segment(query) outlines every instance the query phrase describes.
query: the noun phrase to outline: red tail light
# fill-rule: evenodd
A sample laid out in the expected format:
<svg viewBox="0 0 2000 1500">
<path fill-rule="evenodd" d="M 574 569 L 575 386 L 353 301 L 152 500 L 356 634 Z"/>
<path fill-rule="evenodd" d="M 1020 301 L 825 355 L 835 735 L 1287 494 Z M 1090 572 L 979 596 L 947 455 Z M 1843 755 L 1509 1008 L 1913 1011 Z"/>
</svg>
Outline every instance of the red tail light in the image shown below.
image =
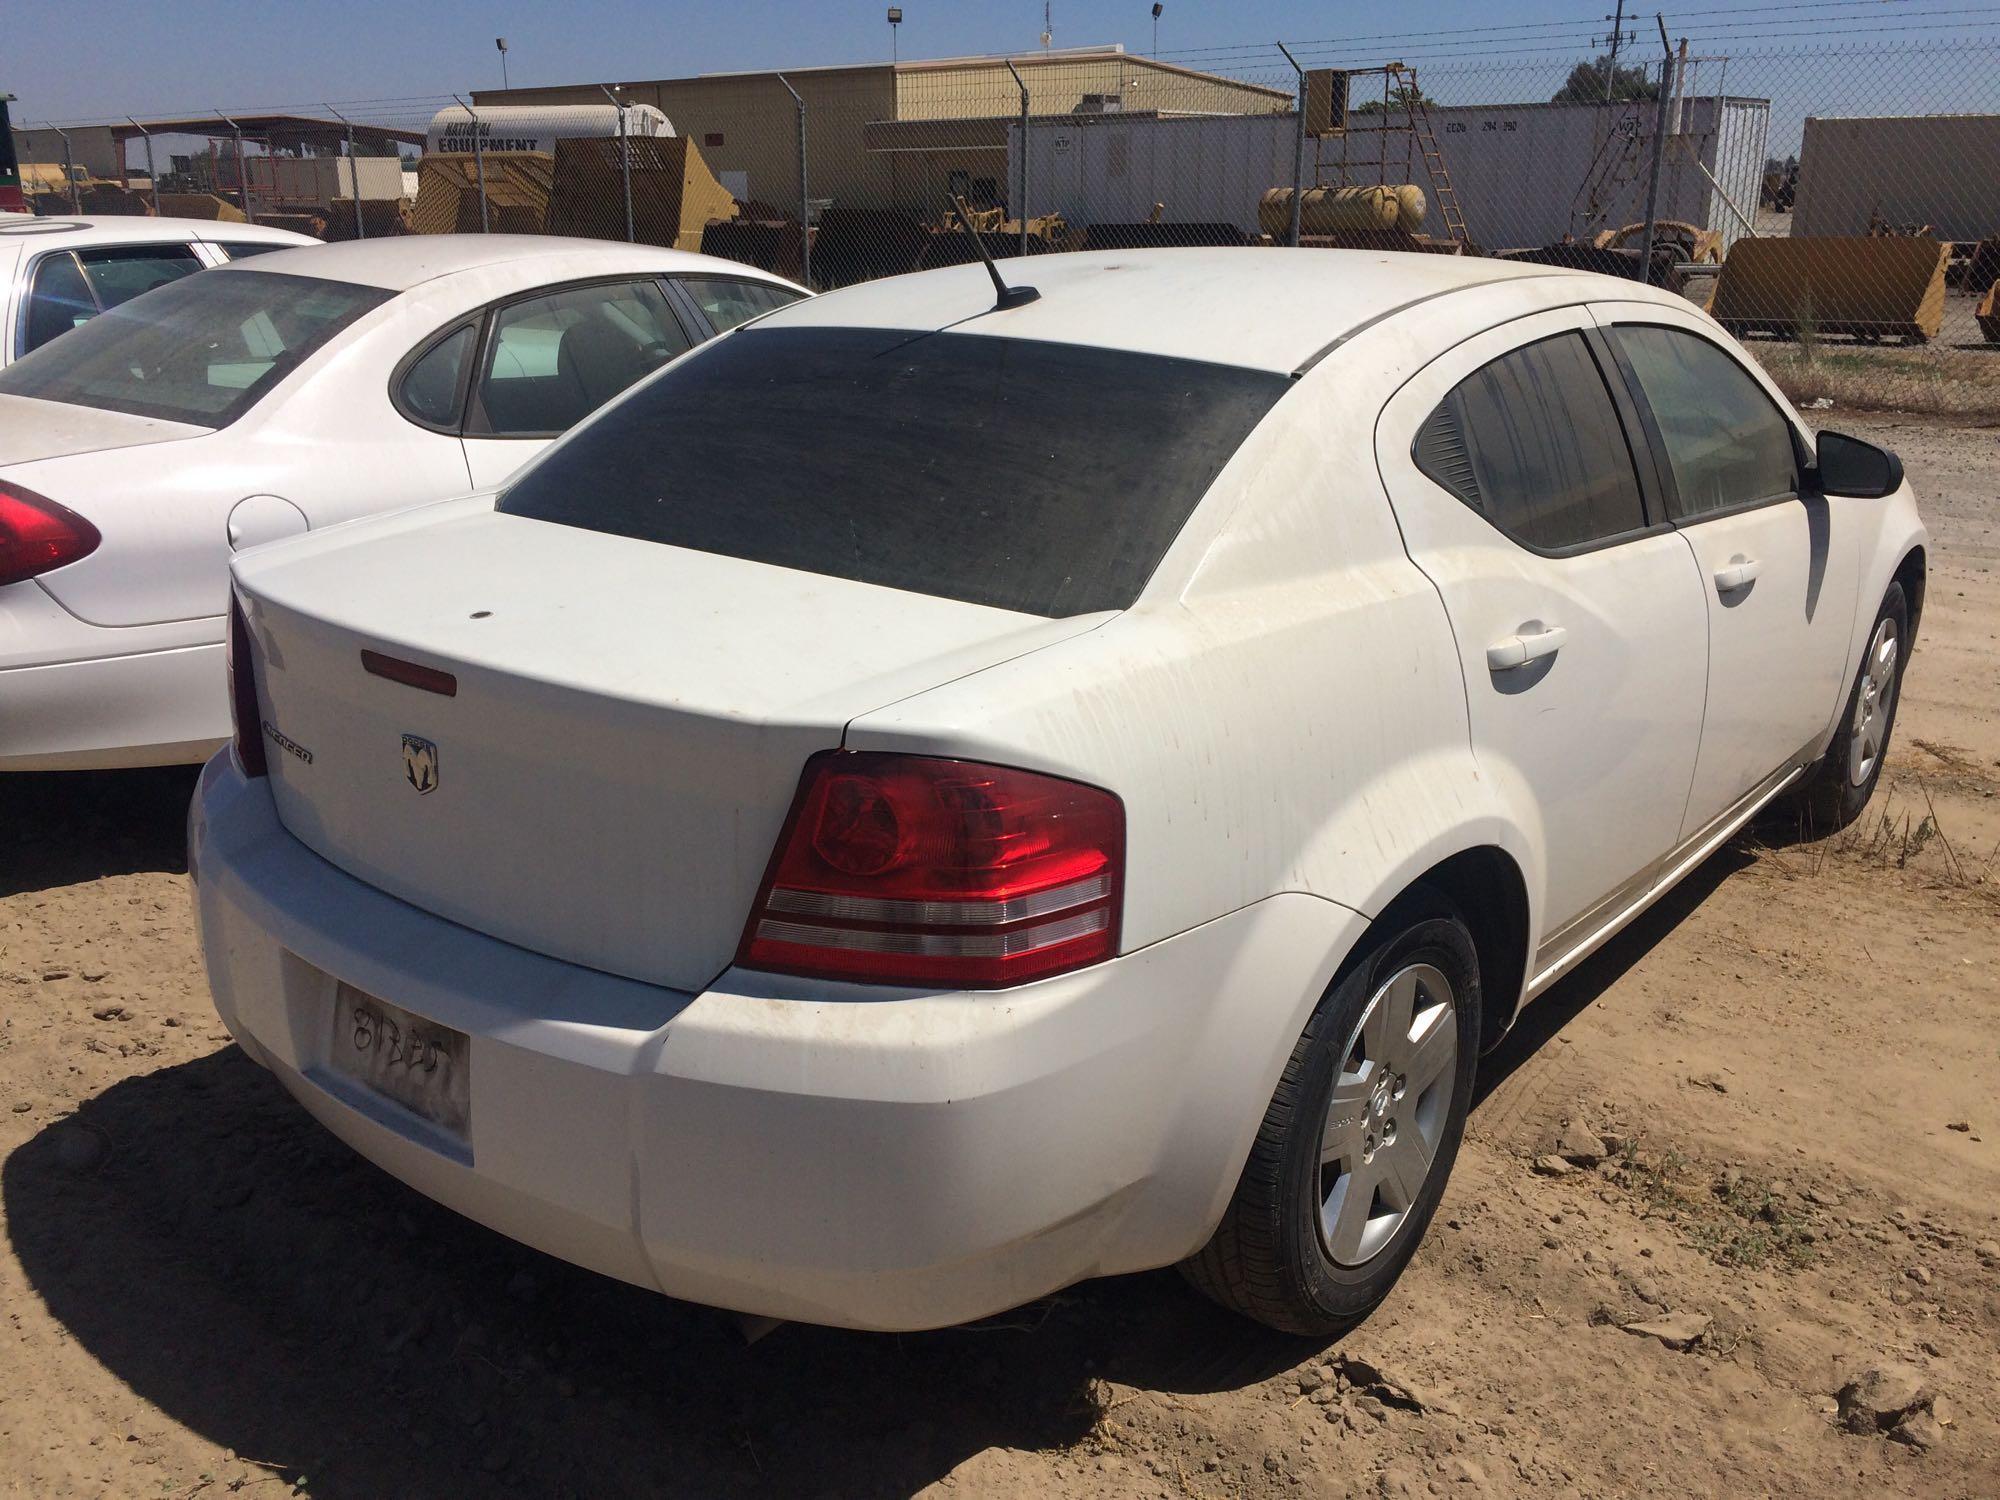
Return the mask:
<svg viewBox="0 0 2000 1500">
<path fill-rule="evenodd" d="M 738 962 L 749 968 L 867 982 L 967 988 L 1000 988 L 1101 961 L 1117 952 L 1124 855 L 1124 811 L 1117 797 L 1096 787 L 1031 772 L 946 759 L 832 751 L 811 758 L 740 947 Z"/>
<path fill-rule="evenodd" d="M 230 687 L 235 754 L 243 774 L 248 777 L 263 777 L 268 771 L 261 727 L 253 658 L 246 619 L 240 602 L 232 594 L 229 632 L 226 656 Z"/>
<path fill-rule="evenodd" d="M 0 483 L 0 586 L 23 581 L 79 560 L 96 549 L 102 538 L 92 523 L 59 504 L 24 488 Z"/>
</svg>

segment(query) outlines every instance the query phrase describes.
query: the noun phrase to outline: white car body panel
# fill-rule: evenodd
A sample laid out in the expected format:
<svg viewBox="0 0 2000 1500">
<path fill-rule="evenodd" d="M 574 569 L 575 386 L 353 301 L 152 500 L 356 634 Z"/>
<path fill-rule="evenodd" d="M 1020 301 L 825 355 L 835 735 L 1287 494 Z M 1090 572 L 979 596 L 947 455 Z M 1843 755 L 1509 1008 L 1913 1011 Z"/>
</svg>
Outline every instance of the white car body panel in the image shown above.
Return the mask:
<svg viewBox="0 0 2000 1500">
<path fill-rule="evenodd" d="M 204 951 L 224 1022 L 328 1128 L 404 1180 L 499 1230 L 642 1286 L 756 1313 L 876 1328 L 916 1328 L 992 1313 L 1086 1276 L 1170 1263 L 1203 1243 L 1223 1210 L 1303 1022 L 1372 922 L 1439 865 L 1468 856 L 1519 878 L 1518 954 L 1487 978 L 1486 1035 L 1666 889 L 1806 767 L 1841 710 L 1810 692 L 1759 731 L 1724 720 L 1720 756 L 1755 738 L 1755 783 L 1704 819 L 1689 803 L 1716 694 L 1768 692 L 1714 675 L 1771 670 L 1759 654 L 1711 642 L 1710 587 L 1684 525 L 1564 558 L 1521 550 L 1413 468 L 1409 438 L 1443 391 L 1489 357 L 1630 302 L 1664 318 L 1680 300 L 1580 273 L 1339 251 L 1061 255 L 1002 265 L 1042 300 L 991 318 L 979 266 L 854 288 L 771 315 L 767 326 L 905 326 L 1076 342 L 1252 366 L 1296 377 L 1229 460 L 1129 610 L 1054 621 L 566 528 L 460 501 L 297 539 L 240 558 L 232 571 L 251 623 L 270 775 L 246 779 L 230 753 L 209 764 L 190 822 Z M 961 994 L 774 976 L 732 966 L 731 954 L 806 754 L 833 747 L 964 758 L 1077 779 L 1116 793 L 1126 814 L 1119 957 L 1005 991 Z M 447 1142 L 326 1070 L 335 978 L 470 1036 L 475 1090 L 469 1138 Z M 1882 500 L 1828 500 L 1855 564 L 1828 557 L 1818 611 L 1847 638 L 1835 678 L 1848 683 L 1881 593 L 1926 541 L 1908 488 Z M 1517 694 L 1495 689 L 1486 647 L 1561 608 L 1569 633 L 1550 670 Z M 460 676 L 451 698 L 367 677 L 358 646 Z M 402 785 L 401 732 L 436 742 L 435 791 Z"/>
<path fill-rule="evenodd" d="M 351 281 L 399 293 L 320 347 L 233 424 L 213 429 L 18 397 L 0 397 L 0 482 L 15 482 L 84 515 L 103 536 L 97 551 L 66 567 L 0 590 L 0 618 L 29 609 L 32 593 L 55 599 L 74 619 L 103 629 L 96 655 L 128 661 L 116 680 L 133 682 L 144 670 L 129 632 L 178 621 L 204 621 L 203 643 L 221 649 L 230 556 L 247 548 L 392 509 L 462 495 L 474 489 L 469 447 L 505 451 L 507 473 L 548 444 L 536 439 L 470 440 L 421 427 L 400 414 L 390 397 L 391 377 L 399 362 L 437 331 L 498 300 L 580 281 L 702 272 L 783 286 L 788 284 L 752 268 L 672 249 L 541 237 L 493 235 L 399 237 L 275 252 L 208 275 L 297 274 Z M 133 710 L 124 720 L 98 696 L 99 677 L 66 676 L 91 696 L 68 702 L 50 685 L 37 720 L 0 715 L 0 771 L 201 760 L 228 734 L 228 712 L 222 676 L 199 678 L 191 707 L 178 672 L 171 683 L 126 697 Z M 66 659 L 53 642 L 47 661 Z"/>
</svg>

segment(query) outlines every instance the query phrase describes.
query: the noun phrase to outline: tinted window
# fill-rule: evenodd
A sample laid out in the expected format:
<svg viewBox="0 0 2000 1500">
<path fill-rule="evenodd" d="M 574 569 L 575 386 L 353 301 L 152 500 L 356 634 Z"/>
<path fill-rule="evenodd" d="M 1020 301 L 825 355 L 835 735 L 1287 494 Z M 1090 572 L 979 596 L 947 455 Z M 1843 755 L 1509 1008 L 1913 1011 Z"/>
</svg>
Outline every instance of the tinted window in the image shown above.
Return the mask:
<svg viewBox="0 0 2000 1500">
<path fill-rule="evenodd" d="M 799 299 L 799 293 L 765 283 L 721 277 L 681 277 L 681 283 L 718 332 L 727 331 L 748 320 Z"/>
<path fill-rule="evenodd" d="M 409 414 L 435 426 L 454 427 L 458 420 L 461 377 L 477 334 L 477 323 L 463 325 L 445 336 L 407 368 L 399 390 L 400 402 Z"/>
<path fill-rule="evenodd" d="M 217 427 L 233 422 L 303 360 L 358 317 L 391 298 L 387 290 L 307 277 L 222 270 L 183 279 L 109 312 L 0 372 L 0 392 Z"/>
<path fill-rule="evenodd" d="M 1631 455 L 1617 412 L 1589 347 L 1579 334 L 1544 338 L 1485 365 L 1454 388 L 1420 430 L 1413 455 L 1420 469 L 1509 535 L 1536 548 L 1553 551 L 1585 545 L 1643 528 L 1646 519 Z"/>
<path fill-rule="evenodd" d="M 188 246 L 175 244 L 89 249 L 78 252 L 86 276 L 102 309 L 112 308 L 158 286 L 203 269 L 203 264 Z"/>
<path fill-rule="evenodd" d="M 508 305 L 496 313 L 481 385 L 482 431 L 494 435 L 545 435 L 563 431 L 638 380 L 692 346 L 658 286 L 649 280 L 578 288 Z"/>
<path fill-rule="evenodd" d="M 240 260 L 278 251 L 298 247 L 280 242 L 252 242 L 215 240 L 211 242 L 232 260 Z"/>
<path fill-rule="evenodd" d="M 501 511 L 811 572 L 1050 617 L 1129 607 L 1219 470 L 1290 384 L 1284 376 L 1186 360 L 974 334 L 758 326 L 718 341 L 602 415 L 525 472 L 499 503 Z"/>
<path fill-rule="evenodd" d="M 38 265 L 25 315 L 21 348 L 24 353 L 38 348 L 60 335 L 70 332 L 96 315 L 97 305 L 73 254 L 64 252 L 44 257 Z"/>
<path fill-rule="evenodd" d="M 1795 491 L 1797 472 L 1790 424 L 1755 379 L 1719 347 L 1690 333 L 1663 327 L 1628 325 L 1617 327 L 1616 336 L 1633 369 L 1657 423 L 1678 492 L 1677 515 L 1694 516 Z"/>
</svg>

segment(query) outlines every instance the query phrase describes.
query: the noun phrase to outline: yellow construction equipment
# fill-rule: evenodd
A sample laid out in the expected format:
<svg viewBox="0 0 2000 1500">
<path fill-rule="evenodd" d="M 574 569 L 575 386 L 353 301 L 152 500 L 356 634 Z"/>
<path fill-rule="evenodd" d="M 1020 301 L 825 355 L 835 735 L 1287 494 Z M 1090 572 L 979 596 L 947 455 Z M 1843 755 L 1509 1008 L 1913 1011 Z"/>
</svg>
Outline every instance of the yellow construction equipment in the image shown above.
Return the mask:
<svg viewBox="0 0 2000 1500">
<path fill-rule="evenodd" d="M 1300 197 L 1301 235 L 1325 236 L 1362 231 L 1398 231 L 1413 235 L 1422 229 L 1428 205 L 1422 189 L 1412 184 L 1337 187 L 1325 186 L 1306 189 Z M 1269 189 L 1260 198 L 1258 214 L 1261 231 L 1280 241 L 1288 235 L 1293 191 L 1289 186 Z"/>
<path fill-rule="evenodd" d="M 1740 239 L 1726 256 L 1710 305 L 1710 312 L 1733 334 L 1765 333 L 1784 338 L 1812 339 L 1822 335 L 1848 335 L 1867 341 L 1896 337 L 1921 344 L 1936 336 L 1942 326 L 1949 244 L 1925 237 L 1853 236 L 1796 238 L 1766 237 Z"/>
</svg>

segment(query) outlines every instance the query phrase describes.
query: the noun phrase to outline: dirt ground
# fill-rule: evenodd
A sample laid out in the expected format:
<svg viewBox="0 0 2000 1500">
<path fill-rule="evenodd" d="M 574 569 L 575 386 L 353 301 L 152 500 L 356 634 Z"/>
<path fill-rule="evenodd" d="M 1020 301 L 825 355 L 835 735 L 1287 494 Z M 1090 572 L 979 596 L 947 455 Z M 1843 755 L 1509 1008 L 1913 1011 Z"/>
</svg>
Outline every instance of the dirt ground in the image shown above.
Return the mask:
<svg viewBox="0 0 2000 1500">
<path fill-rule="evenodd" d="M 1856 829 L 1808 843 L 1774 823 L 1728 849 L 1532 1010 L 1486 1068 L 1465 1149 L 1431 1237 L 1380 1314 L 1328 1348 L 1266 1335 L 1203 1304 L 1170 1271 L 1090 1284 L 982 1325 L 912 1338 L 785 1327 L 750 1345 L 730 1319 L 576 1271 L 455 1218 L 350 1155 L 229 1044 L 209 1006 L 191 932 L 180 825 L 191 773 L 16 779 L 0 791 L 0 1494 L 39 1497 L 598 1495 L 1879 1495 L 2000 1496 L 2000 551 L 2000 434 L 1822 414 L 1901 449 L 1935 531 L 1932 584 L 1885 788 Z M 1869 1403 L 1897 1432 L 1844 1430 L 1839 1390 L 1874 1367 Z"/>
</svg>

